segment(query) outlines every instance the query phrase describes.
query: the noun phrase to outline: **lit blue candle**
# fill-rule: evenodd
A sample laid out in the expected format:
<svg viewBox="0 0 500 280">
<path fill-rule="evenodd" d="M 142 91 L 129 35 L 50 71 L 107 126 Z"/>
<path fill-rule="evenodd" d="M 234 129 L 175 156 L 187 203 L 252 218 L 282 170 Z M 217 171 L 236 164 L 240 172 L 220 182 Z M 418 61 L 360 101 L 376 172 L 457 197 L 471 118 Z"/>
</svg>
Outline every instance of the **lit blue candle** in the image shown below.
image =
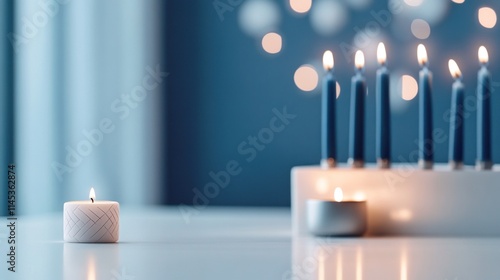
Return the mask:
<svg viewBox="0 0 500 280">
<path fill-rule="evenodd" d="M 432 74 L 428 67 L 427 53 L 425 48 L 421 43 L 418 47 L 418 60 L 422 69 L 419 74 L 419 148 L 419 166 L 423 169 L 432 169 L 433 165 L 433 142 L 432 131 L 433 127 L 432 120 L 432 90 L 431 86 L 432 82 Z"/>
<path fill-rule="evenodd" d="M 336 102 L 336 81 L 333 75 L 334 58 L 331 51 L 326 51 L 323 56 L 323 65 L 326 72 L 323 79 L 322 96 L 322 104 L 321 143 L 322 157 L 321 162 L 321 166 L 326 167 L 334 167 L 336 164 L 336 115 L 335 117 L 336 112 L 335 108 Z"/>
<path fill-rule="evenodd" d="M 461 169 L 463 165 L 463 136 L 464 138 L 463 131 L 464 95 L 464 86 L 461 80 L 462 76 L 461 72 L 457 64 L 454 60 L 450 59 L 449 62 L 449 69 L 452 76 L 455 80 L 452 86 L 451 108 L 450 121 L 449 156 L 449 163 L 452 169 Z"/>
<path fill-rule="evenodd" d="M 478 101 L 477 114 L 477 149 L 476 168 L 480 170 L 488 170 L 492 169 L 491 140 L 491 105 L 490 101 L 491 95 L 491 76 L 487 68 L 488 60 L 489 59 L 487 50 L 484 46 L 480 46 L 478 53 L 478 57 L 482 66 L 478 73 L 477 96 Z"/>
<path fill-rule="evenodd" d="M 380 168 L 390 168 L 390 105 L 389 76 L 389 72 L 386 66 L 386 51 L 383 43 L 379 43 L 377 51 L 377 56 L 380 67 L 377 71 L 376 76 L 376 152 L 377 162 Z"/>
<path fill-rule="evenodd" d="M 355 56 L 355 68 L 356 74 L 352 77 L 351 84 L 351 98 L 350 117 L 349 152 L 349 158 L 348 163 L 354 167 L 363 167 L 364 165 L 364 107 L 366 91 L 366 84 L 365 79 L 362 73 L 364 66 L 364 54 L 358 50 Z"/>
</svg>

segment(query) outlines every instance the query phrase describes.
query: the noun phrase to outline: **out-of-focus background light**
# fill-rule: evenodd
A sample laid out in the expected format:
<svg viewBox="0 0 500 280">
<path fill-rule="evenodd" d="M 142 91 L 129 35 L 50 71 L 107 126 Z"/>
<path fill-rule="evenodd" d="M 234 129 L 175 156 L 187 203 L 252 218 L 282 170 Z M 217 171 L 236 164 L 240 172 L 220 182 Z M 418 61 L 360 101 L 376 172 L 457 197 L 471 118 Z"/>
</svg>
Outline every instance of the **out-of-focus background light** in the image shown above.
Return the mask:
<svg viewBox="0 0 500 280">
<path fill-rule="evenodd" d="M 492 8 L 488 7 L 483 7 L 478 10 L 478 18 L 481 25 L 486 28 L 491 28 L 495 27 L 497 21 L 497 17 L 496 13 Z"/>
<path fill-rule="evenodd" d="M 281 51 L 282 45 L 282 37 L 278 34 L 274 32 L 270 32 L 265 35 L 262 39 L 262 46 L 264 50 L 268 53 L 273 54 L 279 53 Z"/>
<path fill-rule="evenodd" d="M 318 82 L 318 74 L 316 70 L 313 66 L 309 65 L 302 65 L 295 71 L 294 78 L 295 83 L 298 88 L 303 91 L 312 91 L 317 88 Z"/>
<path fill-rule="evenodd" d="M 424 0 L 405 0 L 405 3 L 410 6 L 417 7 L 421 5 L 423 1 Z"/>
<path fill-rule="evenodd" d="M 430 26 L 425 20 L 419 19 L 415 19 L 411 24 L 411 29 L 412 33 L 416 38 L 421 39 L 427 39 L 430 35 L 431 31 Z"/>
<path fill-rule="evenodd" d="M 418 90 L 418 85 L 416 79 L 410 75 L 402 75 L 400 79 L 401 89 L 401 96 L 404 100 L 408 101 L 412 100 L 417 96 Z"/>
<path fill-rule="evenodd" d="M 289 3 L 290 7 L 294 12 L 299 13 L 307 13 L 311 8 L 312 4 L 312 0 L 289 0 Z"/>
<path fill-rule="evenodd" d="M 348 12 L 344 5 L 337 0 L 317 0 L 314 4 L 312 9 L 310 18 L 312 27 L 316 33 L 326 36 L 335 34 L 343 28 L 347 22 L 348 18 Z"/>
<path fill-rule="evenodd" d="M 281 13 L 279 7 L 274 1 L 264 0 L 249 0 L 242 2 L 239 15 L 239 24 L 243 32 L 251 36 L 260 37 L 269 32 L 277 30 L 281 17 Z"/>
</svg>

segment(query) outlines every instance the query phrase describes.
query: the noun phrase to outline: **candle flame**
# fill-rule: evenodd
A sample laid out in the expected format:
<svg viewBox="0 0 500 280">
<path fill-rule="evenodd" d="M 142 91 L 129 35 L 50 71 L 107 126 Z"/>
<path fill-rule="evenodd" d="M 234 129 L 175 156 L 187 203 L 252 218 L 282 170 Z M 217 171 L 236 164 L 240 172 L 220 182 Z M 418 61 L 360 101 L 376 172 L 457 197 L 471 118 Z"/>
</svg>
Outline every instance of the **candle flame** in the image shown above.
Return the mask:
<svg viewBox="0 0 500 280">
<path fill-rule="evenodd" d="M 421 66 L 422 66 L 426 65 L 428 61 L 426 48 L 425 47 L 423 44 L 419 44 L 418 46 L 417 53 L 418 61 Z"/>
<path fill-rule="evenodd" d="M 378 45 L 377 52 L 377 58 L 380 65 L 384 65 L 386 62 L 387 56 L 385 46 L 381 41 Z"/>
<path fill-rule="evenodd" d="M 336 189 L 335 187 L 334 196 L 334 200 L 337 202 L 342 202 L 343 198 L 343 192 L 341 188 L 337 187 Z"/>
<path fill-rule="evenodd" d="M 489 57 L 487 49 L 483 46 L 481 46 L 478 51 L 478 56 L 480 63 L 484 64 L 488 63 Z"/>
<path fill-rule="evenodd" d="M 323 56 L 323 64 L 324 68 L 326 71 L 330 71 L 334 66 L 334 60 L 333 53 L 329 50 L 325 51 L 325 52 Z"/>
<path fill-rule="evenodd" d="M 360 70 L 364 67 L 365 61 L 364 55 L 362 51 L 360 50 L 358 50 L 355 55 L 355 64 L 356 68 Z"/>
<path fill-rule="evenodd" d="M 93 187 L 92 187 L 89 194 L 89 199 L 93 200 L 91 201 L 94 202 L 96 197 L 95 192 Z"/>
<path fill-rule="evenodd" d="M 450 59 L 448 64 L 450 72 L 453 78 L 457 79 L 461 77 L 462 75 L 458 65 L 457 64 L 453 59 Z"/>
</svg>

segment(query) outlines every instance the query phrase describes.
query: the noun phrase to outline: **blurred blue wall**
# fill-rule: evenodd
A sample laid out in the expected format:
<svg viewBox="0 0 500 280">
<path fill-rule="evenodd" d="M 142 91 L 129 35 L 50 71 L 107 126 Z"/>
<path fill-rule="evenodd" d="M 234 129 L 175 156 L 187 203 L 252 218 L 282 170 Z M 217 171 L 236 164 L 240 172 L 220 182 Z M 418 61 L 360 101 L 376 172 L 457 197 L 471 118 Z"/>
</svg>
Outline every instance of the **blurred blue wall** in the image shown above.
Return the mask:
<svg viewBox="0 0 500 280">
<path fill-rule="evenodd" d="M 330 37 L 317 35 L 311 28 L 308 16 L 294 16 L 288 11 L 285 1 L 276 1 L 281 11 L 281 22 L 277 30 L 283 37 L 283 50 L 277 55 L 265 54 L 260 45 L 260 41 L 243 33 L 238 23 L 238 14 L 244 2 L 225 12 L 222 22 L 211 1 L 169 1 L 170 14 L 167 21 L 168 37 L 168 65 L 172 75 L 168 87 L 168 189 L 167 202 L 172 204 L 185 203 L 200 203 L 196 192 L 215 180 L 208 173 L 224 170 L 229 161 L 237 161 L 240 173 L 230 177 L 230 183 L 206 199 L 210 205 L 235 205 L 286 206 L 290 204 L 290 170 L 293 166 L 318 164 L 320 156 L 320 101 L 319 88 L 310 93 L 301 92 L 294 84 L 293 74 L 300 65 L 308 63 L 314 65 L 322 75 L 320 60 L 324 49 L 332 49 L 335 55 L 335 71 L 342 88 L 338 104 L 338 145 L 340 162 L 346 162 L 347 150 L 350 77 L 353 72 L 352 62 L 342 55 L 341 43 L 352 43 L 356 27 L 363 27 L 374 18 L 369 11 L 387 10 L 387 1 L 375 1 L 363 10 L 349 9 L 349 21 L 343 30 Z M 382 37 L 387 46 L 390 69 L 410 74 L 417 79 L 419 69 L 416 57 L 417 43 L 426 43 L 434 76 L 434 126 L 448 132 L 448 124 L 443 114 L 449 108 L 451 80 L 447 60 L 455 57 L 462 69 L 468 97 L 475 94 L 477 68 L 477 50 L 480 45 L 486 45 L 490 53 L 490 68 L 495 86 L 493 96 L 493 140 L 494 162 L 500 162 L 500 125 L 494 121 L 500 118 L 500 112 L 494 109 L 500 107 L 500 70 L 498 25 L 491 30 L 479 26 L 476 9 L 485 4 L 500 12 L 499 1 L 466 1 L 463 5 L 448 3 L 445 18 L 432 26 L 431 36 L 425 40 L 409 39 L 394 33 L 393 28 L 399 23 L 394 20 L 389 26 L 382 28 Z M 394 161 L 407 161 L 410 153 L 416 149 L 418 98 L 405 102 L 404 109 L 392 112 L 392 155 Z M 272 140 L 253 158 L 248 154 L 238 152 L 238 147 L 251 136 L 268 127 L 276 109 L 281 111 L 284 107 L 296 117 L 280 132 L 275 133 Z M 376 67 L 372 62 L 366 69 L 369 92 L 366 102 L 366 160 L 375 162 L 375 120 L 374 78 Z M 475 156 L 475 113 L 465 120 L 466 164 L 473 164 Z M 435 145 L 435 159 L 439 162 L 447 162 L 448 142 Z M 375 48 L 368 48 L 364 54 L 374 60 Z"/>
</svg>

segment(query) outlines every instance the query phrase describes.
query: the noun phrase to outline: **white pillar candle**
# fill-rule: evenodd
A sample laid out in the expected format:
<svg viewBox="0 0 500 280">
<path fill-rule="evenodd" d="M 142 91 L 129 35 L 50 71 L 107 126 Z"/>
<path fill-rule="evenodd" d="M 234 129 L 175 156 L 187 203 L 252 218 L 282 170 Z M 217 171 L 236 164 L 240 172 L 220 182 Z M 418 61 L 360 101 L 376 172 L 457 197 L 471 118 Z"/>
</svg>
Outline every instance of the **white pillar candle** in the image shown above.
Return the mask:
<svg viewBox="0 0 500 280">
<path fill-rule="evenodd" d="M 96 201 L 94 189 L 92 188 L 89 195 L 89 201 L 72 201 L 64 203 L 64 241 L 69 242 L 103 243 L 108 242 L 117 242 L 119 238 L 119 203 L 114 201 Z"/>
</svg>

